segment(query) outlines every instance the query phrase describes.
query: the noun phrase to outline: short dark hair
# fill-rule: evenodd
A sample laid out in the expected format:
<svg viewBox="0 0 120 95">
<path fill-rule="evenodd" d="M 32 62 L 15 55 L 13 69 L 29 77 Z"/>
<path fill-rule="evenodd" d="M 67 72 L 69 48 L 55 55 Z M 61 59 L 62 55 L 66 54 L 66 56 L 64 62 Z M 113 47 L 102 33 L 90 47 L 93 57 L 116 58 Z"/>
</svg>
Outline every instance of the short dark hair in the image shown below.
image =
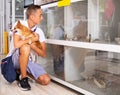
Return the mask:
<svg viewBox="0 0 120 95">
<path fill-rule="evenodd" d="M 41 9 L 41 6 L 37 5 L 29 5 L 26 11 L 26 15 L 27 19 L 28 19 L 30 15 L 36 11 L 37 9 Z"/>
</svg>

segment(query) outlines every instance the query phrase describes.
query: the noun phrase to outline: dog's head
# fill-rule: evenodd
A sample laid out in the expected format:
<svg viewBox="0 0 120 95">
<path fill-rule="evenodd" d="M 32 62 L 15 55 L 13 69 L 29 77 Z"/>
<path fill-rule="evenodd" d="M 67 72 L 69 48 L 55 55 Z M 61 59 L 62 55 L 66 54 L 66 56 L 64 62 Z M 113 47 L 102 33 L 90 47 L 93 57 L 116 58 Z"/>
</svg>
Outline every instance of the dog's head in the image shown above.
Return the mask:
<svg viewBox="0 0 120 95">
<path fill-rule="evenodd" d="M 26 26 L 22 25 L 20 21 L 18 19 L 18 21 L 15 27 L 14 26 L 14 30 L 18 31 L 19 32 L 24 36 L 29 34 L 31 32 L 30 29 L 29 30 Z"/>
<path fill-rule="evenodd" d="M 15 27 L 13 28 L 15 29 L 22 30 L 19 32 L 23 32 L 22 31 L 24 32 L 29 30 L 28 29 L 26 26 L 22 25 L 20 21 L 18 19 L 18 21 Z"/>
</svg>

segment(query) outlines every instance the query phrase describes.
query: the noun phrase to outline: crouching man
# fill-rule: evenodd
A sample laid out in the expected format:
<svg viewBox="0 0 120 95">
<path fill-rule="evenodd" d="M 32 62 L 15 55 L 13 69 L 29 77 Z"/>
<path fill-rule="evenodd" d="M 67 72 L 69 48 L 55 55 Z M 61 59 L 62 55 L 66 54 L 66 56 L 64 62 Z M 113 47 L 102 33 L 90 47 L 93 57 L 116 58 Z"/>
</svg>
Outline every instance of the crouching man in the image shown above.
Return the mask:
<svg viewBox="0 0 120 95">
<path fill-rule="evenodd" d="M 12 55 L 12 59 L 14 64 L 15 69 L 19 69 L 20 70 L 21 78 L 19 79 L 19 73 L 17 80 L 19 80 L 19 86 L 20 88 L 21 86 L 22 90 L 30 90 L 31 88 L 31 87 L 28 81 L 28 75 L 32 76 L 36 81 L 43 85 L 46 85 L 50 83 L 50 78 L 46 71 L 44 69 L 41 65 L 36 63 L 35 60 L 35 56 L 38 55 L 44 58 L 45 56 L 46 58 L 46 50 L 45 37 L 43 31 L 39 28 L 36 26 L 39 25 L 43 18 L 42 14 L 42 10 L 41 10 L 40 6 L 36 5 L 31 5 L 27 8 L 26 13 L 27 20 L 23 21 L 20 21 L 21 23 L 22 24 L 30 29 L 35 33 L 35 37 L 30 38 L 22 40 L 22 35 L 17 31 L 14 32 L 12 36 L 12 39 L 10 45 L 10 49 L 11 49 L 7 56 L 8 56 Z M 39 48 L 33 43 L 36 41 L 37 41 L 39 40 L 41 44 L 41 48 Z M 13 27 L 14 30 L 16 23 Z"/>
</svg>

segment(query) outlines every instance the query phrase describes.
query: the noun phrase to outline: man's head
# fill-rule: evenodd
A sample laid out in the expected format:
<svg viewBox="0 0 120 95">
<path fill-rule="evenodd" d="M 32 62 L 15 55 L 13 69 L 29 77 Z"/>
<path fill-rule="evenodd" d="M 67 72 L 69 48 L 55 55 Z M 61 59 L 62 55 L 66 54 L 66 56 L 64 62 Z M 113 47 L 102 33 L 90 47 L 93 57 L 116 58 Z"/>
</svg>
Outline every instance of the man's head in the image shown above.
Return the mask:
<svg viewBox="0 0 120 95">
<path fill-rule="evenodd" d="M 34 24 L 39 24 L 43 18 L 42 13 L 41 7 L 37 5 L 31 5 L 27 8 L 26 13 L 26 15 L 27 19 L 31 20 Z"/>
</svg>

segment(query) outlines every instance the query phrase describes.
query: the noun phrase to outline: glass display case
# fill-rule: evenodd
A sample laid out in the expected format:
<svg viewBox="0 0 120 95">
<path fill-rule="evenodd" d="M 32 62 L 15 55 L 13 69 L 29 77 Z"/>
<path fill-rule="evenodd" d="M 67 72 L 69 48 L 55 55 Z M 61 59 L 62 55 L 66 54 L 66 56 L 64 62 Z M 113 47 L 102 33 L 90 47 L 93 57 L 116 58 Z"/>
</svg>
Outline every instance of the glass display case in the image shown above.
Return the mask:
<svg viewBox="0 0 120 95">
<path fill-rule="evenodd" d="M 56 2 L 53 7 L 53 5 L 48 5 L 42 6 L 44 19 L 41 24 L 40 26 L 43 30 L 47 39 L 46 38 L 47 46 L 47 57 L 46 59 L 42 59 L 40 58 L 42 65 L 46 68 L 47 72 L 51 75 L 52 79 L 77 91 L 83 94 L 88 95 L 119 95 L 120 91 L 119 92 L 120 86 L 120 45 L 119 47 L 120 41 L 119 24 L 120 20 L 119 15 L 120 15 L 119 4 L 120 0 L 71 0 L 71 4 L 70 6 L 62 7 L 57 7 L 57 6 Z"/>
<path fill-rule="evenodd" d="M 57 6 L 44 9 L 43 12 L 44 18 L 43 22 L 44 24 L 42 25 L 43 31 L 45 28 L 46 35 L 48 39 L 58 39 L 55 37 L 56 38 L 52 37 L 52 36 L 57 33 L 54 33 L 56 26 L 59 31 L 58 27 L 61 27 L 62 26 L 63 33 L 60 32 L 62 36 L 64 33 L 64 40 L 77 41 L 85 41 L 93 43 L 97 43 L 114 44 L 119 44 L 120 39 L 119 36 L 120 32 L 119 25 L 120 20 L 119 17 L 119 6 L 117 5 L 119 2 L 119 0 L 118 1 L 114 0 L 110 0 L 112 1 L 106 0 L 85 0 L 80 1 L 72 3 L 71 4 L 70 6 L 66 7 L 57 7 Z M 112 7 L 110 9 L 106 7 L 109 7 L 109 1 Z"/>
<path fill-rule="evenodd" d="M 49 74 L 55 77 L 71 84 L 74 85 L 73 88 L 71 89 L 74 89 L 74 86 L 75 86 L 82 89 L 80 89 L 78 90 L 79 92 L 84 94 L 87 95 L 119 95 L 120 91 L 119 92 L 120 86 L 120 69 L 119 71 L 120 65 L 120 59 L 116 58 L 111 58 L 113 55 L 113 52 L 102 51 L 87 49 L 71 47 L 67 47 L 56 45 L 47 45 L 47 58 L 45 59 L 40 59 L 42 64 L 45 68 Z M 83 89 L 87 91 L 89 91 L 88 92 L 83 92 L 80 90 Z M 116 55 L 118 55 L 118 53 L 114 53 Z M 61 83 L 63 82 L 59 81 L 57 82 L 61 82 Z M 64 51 L 63 49 L 64 47 Z M 86 94 L 87 93 L 89 94 Z M 94 94 L 91 94 L 92 93 Z"/>
</svg>

